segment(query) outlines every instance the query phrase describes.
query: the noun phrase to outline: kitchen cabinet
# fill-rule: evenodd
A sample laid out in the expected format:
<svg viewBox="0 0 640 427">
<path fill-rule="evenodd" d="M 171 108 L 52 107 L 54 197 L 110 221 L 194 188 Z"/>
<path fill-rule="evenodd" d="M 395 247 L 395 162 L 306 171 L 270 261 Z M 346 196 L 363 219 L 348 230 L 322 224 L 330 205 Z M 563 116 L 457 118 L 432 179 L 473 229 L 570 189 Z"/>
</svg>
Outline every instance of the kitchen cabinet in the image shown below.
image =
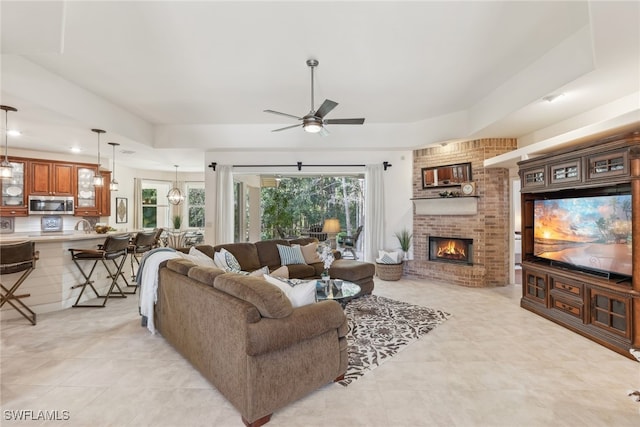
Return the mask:
<svg viewBox="0 0 640 427">
<path fill-rule="evenodd" d="M 26 199 L 25 182 L 25 174 L 27 170 L 28 163 L 26 159 L 25 160 L 14 158 L 8 159 L 13 167 L 13 174 L 12 178 L 1 179 L 1 193 L 0 216 L 28 216 L 28 207 Z"/>
<path fill-rule="evenodd" d="M 29 162 L 29 195 L 44 195 L 49 196 L 53 195 L 62 196 L 74 196 L 75 192 L 74 165 L 70 163 L 53 162 L 44 160 L 33 160 Z"/>
<path fill-rule="evenodd" d="M 106 171 L 102 171 L 104 185 L 96 188 L 93 184 L 93 178 L 96 172 L 96 167 L 89 165 L 76 165 L 76 172 L 77 192 L 76 201 L 75 216 L 109 216 L 111 211 L 110 202 L 110 195 L 109 184 L 111 172 Z"/>
</svg>

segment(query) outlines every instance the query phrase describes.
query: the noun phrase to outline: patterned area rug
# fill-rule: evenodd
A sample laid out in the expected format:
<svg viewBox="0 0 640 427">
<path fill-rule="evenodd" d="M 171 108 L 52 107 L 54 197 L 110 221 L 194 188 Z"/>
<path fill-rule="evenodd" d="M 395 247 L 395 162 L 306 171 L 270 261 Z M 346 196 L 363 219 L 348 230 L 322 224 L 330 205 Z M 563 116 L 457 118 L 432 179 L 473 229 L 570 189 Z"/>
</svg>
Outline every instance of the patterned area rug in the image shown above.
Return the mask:
<svg viewBox="0 0 640 427">
<path fill-rule="evenodd" d="M 393 356 L 412 342 L 418 339 L 446 320 L 451 315 L 441 311 L 414 305 L 374 295 L 367 295 L 347 303 L 345 313 L 348 319 L 349 331 L 347 335 L 349 359 L 349 363 L 344 380 L 340 381 L 341 385 L 346 386 Z"/>
</svg>

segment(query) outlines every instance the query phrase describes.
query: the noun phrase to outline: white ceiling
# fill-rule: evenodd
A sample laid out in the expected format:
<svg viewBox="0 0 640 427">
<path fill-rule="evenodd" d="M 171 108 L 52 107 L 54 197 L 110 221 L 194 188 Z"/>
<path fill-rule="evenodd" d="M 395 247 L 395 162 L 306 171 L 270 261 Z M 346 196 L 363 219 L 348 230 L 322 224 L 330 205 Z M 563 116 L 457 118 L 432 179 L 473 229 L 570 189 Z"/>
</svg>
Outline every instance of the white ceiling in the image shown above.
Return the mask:
<svg viewBox="0 0 640 427">
<path fill-rule="evenodd" d="M 321 147 L 334 150 L 413 149 L 447 140 L 477 137 L 519 137 L 524 145 L 571 130 L 565 123 L 575 122 L 574 127 L 639 111 L 640 107 L 640 2 L 537 1 L 317 2 L 120 1 L 116 2 L 72 1 L 0 2 L 2 48 L 1 102 L 19 109 L 8 117 L 10 126 L 21 129 L 23 136 L 9 139 L 9 147 L 67 153 L 72 145 L 82 146 L 85 155 L 95 155 L 96 137 L 89 129 L 97 127 L 108 131 L 102 140 L 121 143 L 119 149 L 136 153 L 118 155 L 118 162 L 141 169 L 170 170 L 179 163 L 182 171 L 203 170 L 203 150 L 312 150 Z M 326 97 L 339 103 L 327 118 L 366 117 L 364 126 L 329 126 L 330 136 L 309 135 L 298 128 L 272 134 L 270 130 L 296 123 L 294 119 L 263 113 L 266 108 L 301 116 L 310 110 L 310 72 L 304 61 L 315 57 L 320 63 L 315 72 L 315 109 Z M 552 104 L 542 101 L 543 96 L 563 92 L 566 96 Z"/>
</svg>

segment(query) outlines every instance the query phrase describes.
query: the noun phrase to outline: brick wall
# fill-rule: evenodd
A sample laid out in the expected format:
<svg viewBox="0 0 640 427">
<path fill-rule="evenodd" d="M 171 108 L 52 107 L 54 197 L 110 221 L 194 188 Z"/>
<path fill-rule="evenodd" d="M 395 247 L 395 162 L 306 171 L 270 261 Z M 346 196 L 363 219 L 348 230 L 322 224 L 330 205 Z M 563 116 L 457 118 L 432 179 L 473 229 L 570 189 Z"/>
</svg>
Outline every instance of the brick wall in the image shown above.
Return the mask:
<svg viewBox="0 0 640 427">
<path fill-rule="evenodd" d="M 413 215 L 413 238 L 414 259 L 406 263 L 405 274 L 416 277 L 429 278 L 469 287 L 505 286 L 509 281 L 509 211 L 509 169 L 483 167 L 484 160 L 518 148 L 516 139 L 481 139 L 455 143 L 413 151 L 413 198 L 438 196 L 433 190 L 422 189 L 421 168 L 471 162 L 472 178 L 476 185 L 478 212 L 474 215 Z M 428 235 L 445 237 L 470 238 L 474 240 L 474 265 L 467 265 L 432 261 L 428 260 Z"/>
</svg>

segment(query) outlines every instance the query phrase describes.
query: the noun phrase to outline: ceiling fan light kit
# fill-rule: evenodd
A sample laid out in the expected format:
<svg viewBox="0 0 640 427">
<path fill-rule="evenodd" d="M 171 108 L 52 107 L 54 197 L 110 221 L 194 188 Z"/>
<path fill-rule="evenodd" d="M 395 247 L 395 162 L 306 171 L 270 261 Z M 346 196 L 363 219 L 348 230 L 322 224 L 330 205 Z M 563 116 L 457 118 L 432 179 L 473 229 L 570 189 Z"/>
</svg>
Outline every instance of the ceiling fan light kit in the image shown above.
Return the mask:
<svg viewBox="0 0 640 427">
<path fill-rule="evenodd" d="M 302 126 L 303 130 L 309 133 L 318 133 L 323 136 L 329 134 L 324 124 L 340 124 L 363 125 L 365 118 L 337 119 L 325 119 L 325 116 L 339 104 L 327 98 L 318 109 L 314 111 L 314 68 L 320 63 L 314 59 L 310 59 L 305 62 L 311 68 L 311 108 L 309 113 L 302 117 L 297 116 L 268 109 L 263 111 L 273 114 L 281 115 L 302 121 L 302 123 L 272 130 L 276 132 Z"/>
</svg>

